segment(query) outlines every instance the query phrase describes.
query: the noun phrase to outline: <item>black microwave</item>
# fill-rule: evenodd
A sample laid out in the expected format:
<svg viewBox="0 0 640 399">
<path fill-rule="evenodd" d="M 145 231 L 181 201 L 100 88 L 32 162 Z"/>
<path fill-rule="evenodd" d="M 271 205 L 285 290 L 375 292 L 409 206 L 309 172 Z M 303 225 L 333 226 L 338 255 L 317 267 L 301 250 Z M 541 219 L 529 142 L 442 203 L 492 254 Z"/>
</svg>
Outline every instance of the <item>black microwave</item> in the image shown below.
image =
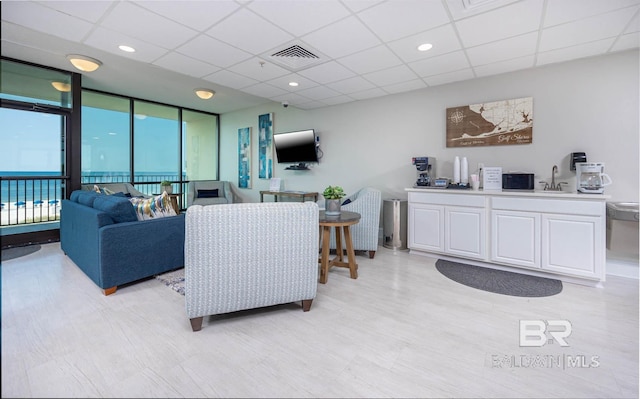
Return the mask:
<svg viewBox="0 0 640 399">
<path fill-rule="evenodd" d="M 503 173 L 502 176 L 502 189 L 507 190 L 534 190 L 534 173 Z"/>
</svg>

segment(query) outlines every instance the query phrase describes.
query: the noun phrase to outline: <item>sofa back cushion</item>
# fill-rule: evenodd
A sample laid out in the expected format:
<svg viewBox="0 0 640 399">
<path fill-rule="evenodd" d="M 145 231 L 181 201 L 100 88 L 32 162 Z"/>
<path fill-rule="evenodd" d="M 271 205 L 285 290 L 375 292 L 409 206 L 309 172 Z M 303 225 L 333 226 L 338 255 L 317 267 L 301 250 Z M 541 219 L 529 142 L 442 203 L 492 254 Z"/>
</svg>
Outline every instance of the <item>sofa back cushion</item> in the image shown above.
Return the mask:
<svg viewBox="0 0 640 399">
<path fill-rule="evenodd" d="M 90 207 L 93 207 L 93 203 L 97 197 L 102 195 L 92 191 L 76 190 L 70 196 L 70 200 L 77 203 Z"/>
<path fill-rule="evenodd" d="M 138 221 L 135 210 L 128 198 L 111 195 L 98 195 L 93 204 L 93 208 L 106 212 L 111 216 L 115 223 Z"/>
</svg>

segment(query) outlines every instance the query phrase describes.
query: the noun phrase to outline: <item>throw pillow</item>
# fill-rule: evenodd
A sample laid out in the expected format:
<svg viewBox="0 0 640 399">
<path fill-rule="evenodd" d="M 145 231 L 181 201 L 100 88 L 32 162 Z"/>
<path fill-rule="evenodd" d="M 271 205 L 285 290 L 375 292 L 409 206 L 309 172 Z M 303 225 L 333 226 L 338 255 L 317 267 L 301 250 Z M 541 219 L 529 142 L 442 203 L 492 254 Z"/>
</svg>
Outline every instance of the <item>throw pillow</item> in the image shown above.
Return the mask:
<svg viewBox="0 0 640 399">
<path fill-rule="evenodd" d="M 197 198 L 218 198 L 219 196 L 218 191 L 219 193 L 219 189 L 200 189 L 196 191 L 198 191 Z"/>
<path fill-rule="evenodd" d="M 94 187 L 93 191 L 97 192 L 102 194 L 109 195 L 115 194 L 115 192 L 105 187 L 100 188 L 98 185 L 94 185 Z"/>
<path fill-rule="evenodd" d="M 131 222 L 137 220 L 137 216 L 129 203 L 128 199 L 111 195 L 97 195 L 92 208 L 108 213 L 115 223 Z"/>
<path fill-rule="evenodd" d="M 351 199 L 346 199 L 342 204 L 342 205 L 346 205 L 352 202 Z"/>
<path fill-rule="evenodd" d="M 134 208 L 138 220 L 149 220 L 164 217 L 175 216 L 177 215 L 171 203 L 170 198 L 166 192 L 161 193 L 163 194 L 150 198 L 133 197 L 129 199 Z"/>
</svg>

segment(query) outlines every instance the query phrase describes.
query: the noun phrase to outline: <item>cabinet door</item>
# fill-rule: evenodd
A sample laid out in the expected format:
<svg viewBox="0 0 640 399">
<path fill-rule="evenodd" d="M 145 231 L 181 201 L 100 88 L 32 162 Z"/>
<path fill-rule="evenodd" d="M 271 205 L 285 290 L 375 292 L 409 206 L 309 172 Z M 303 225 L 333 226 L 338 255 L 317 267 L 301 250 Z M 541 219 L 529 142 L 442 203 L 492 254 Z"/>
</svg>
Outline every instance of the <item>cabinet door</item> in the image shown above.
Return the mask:
<svg viewBox="0 0 640 399">
<path fill-rule="evenodd" d="M 536 268 L 540 268 L 541 264 L 540 260 L 541 254 L 540 242 L 541 228 L 541 217 L 539 213 L 498 210 L 491 212 L 491 260 L 497 262 Z"/>
<path fill-rule="evenodd" d="M 408 219 L 408 246 L 412 249 L 416 249 L 439 252 L 443 252 L 444 248 L 444 206 L 410 203 L 408 207 L 409 212 Z"/>
<path fill-rule="evenodd" d="M 486 259 L 486 213 L 484 208 L 456 207 L 445 207 L 445 252 L 452 255 L 484 260 Z"/>
<path fill-rule="evenodd" d="M 601 217 L 587 216 L 542 214 L 542 269 L 578 276 L 603 278 L 604 262 L 604 243 L 603 222 Z"/>
</svg>

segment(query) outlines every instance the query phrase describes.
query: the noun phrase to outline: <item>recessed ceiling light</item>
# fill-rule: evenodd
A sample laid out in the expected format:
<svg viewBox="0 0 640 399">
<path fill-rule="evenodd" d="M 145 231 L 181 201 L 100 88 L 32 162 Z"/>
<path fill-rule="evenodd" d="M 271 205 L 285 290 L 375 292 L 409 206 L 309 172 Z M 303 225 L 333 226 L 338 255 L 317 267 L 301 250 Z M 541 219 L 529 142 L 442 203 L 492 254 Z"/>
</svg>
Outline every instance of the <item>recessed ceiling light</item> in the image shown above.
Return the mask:
<svg viewBox="0 0 640 399">
<path fill-rule="evenodd" d="M 119 49 L 126 52 L 130 52 L 131 53 L 136 51 L 135 49 L 129 46 L 125 45 L 121 45 L 120 44 Z"/>
<path fill-rule="evenodd" d="M 420 51 L 427 51 L 431 49 L 433 47 L 432 44 L 428 43 L 424 43 L 424 44 L 419 45 L 417 49 Z"/>
<path fill-rule="evenodd" d="M 292 81 L 293 82 L 289 82 L 289 86 L 296 87 L 300 85 L 296 82 Z"/>
</svg>

